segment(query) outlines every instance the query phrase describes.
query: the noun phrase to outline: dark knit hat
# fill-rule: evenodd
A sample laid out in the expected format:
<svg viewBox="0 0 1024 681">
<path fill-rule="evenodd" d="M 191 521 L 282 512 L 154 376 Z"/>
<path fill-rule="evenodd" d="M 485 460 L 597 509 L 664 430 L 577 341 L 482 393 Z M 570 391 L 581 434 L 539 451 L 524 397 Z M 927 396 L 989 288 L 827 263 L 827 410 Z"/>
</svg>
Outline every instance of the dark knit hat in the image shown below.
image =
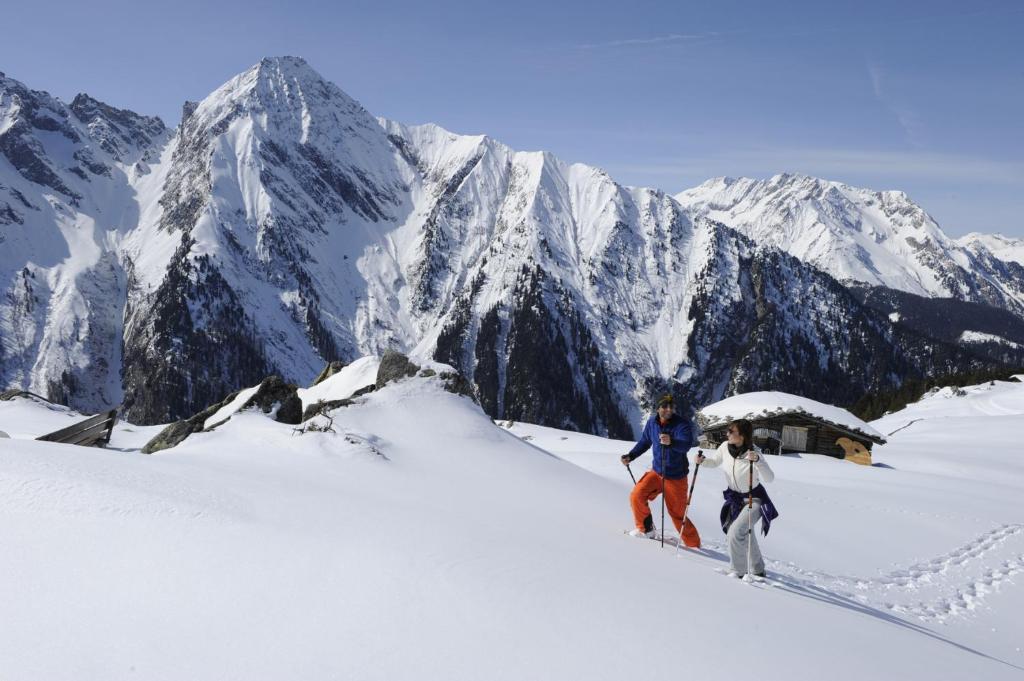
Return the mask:
<svg viewBox="0 0 1024 681">
<path fill-rule="evenodd" d="M 670 394 L 665 394 L 659 398 L 657 404 L 658 407 L 669 405 L 674 406 L 674 397 Z"/>
</svg>

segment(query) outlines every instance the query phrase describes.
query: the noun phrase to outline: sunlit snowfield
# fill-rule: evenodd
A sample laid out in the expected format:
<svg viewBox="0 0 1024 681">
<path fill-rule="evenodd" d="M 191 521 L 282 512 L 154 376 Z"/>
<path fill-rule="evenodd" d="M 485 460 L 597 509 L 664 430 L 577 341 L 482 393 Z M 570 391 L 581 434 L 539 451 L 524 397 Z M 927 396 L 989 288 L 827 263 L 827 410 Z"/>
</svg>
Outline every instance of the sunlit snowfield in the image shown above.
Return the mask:
<svg viewBox="0 0 1024 681">
<path fill-rule="evenodd" d="M 436 379 L 407 379 L 334 413 L 333 433 L 298 433 L 253 411 L 237 413 L 224 425 L 150 457 L 136 451 L 159 429 L 118 425 L 111 450 L 88 449 L 26 440 L 72 422 L 76 415 L 21 399 L 0 403 L 0 428 L 15 439 L 0 439 L 0 679 L 576 679 L 673 678 L 730 679 L 751 668 L 759 679 L 1024 678 L 1024 635 L 1018 621 L 1024 605 L 1024 465 L 1017 436 L 1024 425 L 1024 385 L 1010 382 L 973 387 L 960 397 L 948 389 L 871 424 L 889 437 L 869 468 L 814 455 L 771 458 L 777 478 L 768 487 L 782 514 L 762 543 L 772 581 L 754 586 L 725 576 L 724 536 L 716 525 L 724 478 L 718 469 L 699 472 L 691 514 L 706 543 L 699 554 L 628 537 L 630 477 L 617 459 L 631 444 L 522 424 L 496 426 L 471 401 L 442 391 Z M 343 373 L 314 398 L 337 399 L 373 378 Z M 638 474 L 650 461 L 647 455 L 632 464 Z"/>
</svg>

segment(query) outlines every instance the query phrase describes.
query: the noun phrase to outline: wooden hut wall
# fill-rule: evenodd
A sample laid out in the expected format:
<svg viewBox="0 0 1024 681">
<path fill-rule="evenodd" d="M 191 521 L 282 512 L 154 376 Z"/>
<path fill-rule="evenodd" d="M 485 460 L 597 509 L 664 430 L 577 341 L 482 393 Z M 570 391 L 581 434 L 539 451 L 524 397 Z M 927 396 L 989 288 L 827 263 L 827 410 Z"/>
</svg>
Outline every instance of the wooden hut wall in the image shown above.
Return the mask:
<svg viewBox="0 0 1024 681">
<path fill-rule="evenodd" d="M 754 428 L 767 428 L 781 433 L 784 426 L 793 426 L 808 429 L 808 435 L 806 452 L 822 454 L 841 458 L 845 455 L 844 450 L 835 442 L 843 436 L 861 443 L 870 451 L 873 444 L 867 437 L 841 429 L 819 420 L 798 413 L 771 417 L 750 419 Z M 722 425 L 704 432 L 707 439 L 717 446 L 726 440 L 726 426 Z"/>
</svg>

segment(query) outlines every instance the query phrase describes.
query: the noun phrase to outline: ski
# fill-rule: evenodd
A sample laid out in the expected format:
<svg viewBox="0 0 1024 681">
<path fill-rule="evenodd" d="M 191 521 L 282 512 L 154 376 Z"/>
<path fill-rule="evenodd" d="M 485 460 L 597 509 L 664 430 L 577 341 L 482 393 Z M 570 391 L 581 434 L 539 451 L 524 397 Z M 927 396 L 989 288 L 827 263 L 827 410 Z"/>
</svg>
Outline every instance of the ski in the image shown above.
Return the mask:
<svg viewBox="0 0 1024 681">
<path fill-rule="evenodd" d="M 664 544 L 674 549 L 686 549 L 690 552 L 700 555 L 701 549 L 686 546 L 684 542 L 680 547 L 680 540 L 678 535 L 669 535 L 664 537 Z M 653 537 L 643 537 L 646 539 L 660 543 L 662 539 L 662 535 L 660 533 L 656 533 Z M 623 534 L 635 538 L 629 533 L 633 530 L 623 530 Z"/>
</svg>

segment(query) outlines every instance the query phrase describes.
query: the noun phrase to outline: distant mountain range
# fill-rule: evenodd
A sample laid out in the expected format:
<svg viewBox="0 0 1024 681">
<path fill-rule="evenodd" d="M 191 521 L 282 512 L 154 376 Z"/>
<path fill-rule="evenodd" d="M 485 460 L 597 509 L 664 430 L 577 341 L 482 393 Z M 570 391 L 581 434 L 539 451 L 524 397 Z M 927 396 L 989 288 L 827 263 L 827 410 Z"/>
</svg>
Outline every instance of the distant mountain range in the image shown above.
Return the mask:
<svg viewBox="0 0 1024 681">
<path fill-rule="evenodd" d="M 900 192 L 873 192 L 804 176 L 781 175 L 765 181 L 717 179 L 673 197 L 655 189 L 623 187 L 598 168 L 566 163 L 545 152 L 518 153 L 490 137 L 457 135 L 434 125 L 410 126 L 379 119 L 296 57 L 265 59 L 198 102 L 186 102 L 178 128 L 80 95 L 69 105 L 0 75 L 0 387 L 22 387 L 87 411 L 123 403 L 126 419 L 148 423 L 180 419 L 271 373 L 307 384 L 329 360 L 349 360 L 392 347 L 452 364 L 473 381 L 490 415 L 628 438 L 656 392 L 672 390 L 696 406 L 737 391 L 776 389 L 848 406 L 869 391 L 892 388 L 907 378 L 1024 363 L 1024 352 L 1009 345 L 1003 352 L 905 322 L 862 294 L 864 285 L 929 298 L 951 298 L 1024 317 L 1024 268 L 1012 242 L 982 235 L 950 240 L 927 214 Z"/>
<path fill-rule="evenodd" d="M 762 244 L 779 248 L 845 282 L 857 282 L 894 289 L 921 296 L 948 298 L 1005 308 L 1019 315 L 1024 313 L 1024 243 L 998 236 L 972 234 L 957 241 L 946 236 L 932 217 L 900 191 L 873 191 L 806 176 L 782 174 L 767 180 L 717 178 L 675 196 L 690 214 L 721 221 Z"/>
</svg>

